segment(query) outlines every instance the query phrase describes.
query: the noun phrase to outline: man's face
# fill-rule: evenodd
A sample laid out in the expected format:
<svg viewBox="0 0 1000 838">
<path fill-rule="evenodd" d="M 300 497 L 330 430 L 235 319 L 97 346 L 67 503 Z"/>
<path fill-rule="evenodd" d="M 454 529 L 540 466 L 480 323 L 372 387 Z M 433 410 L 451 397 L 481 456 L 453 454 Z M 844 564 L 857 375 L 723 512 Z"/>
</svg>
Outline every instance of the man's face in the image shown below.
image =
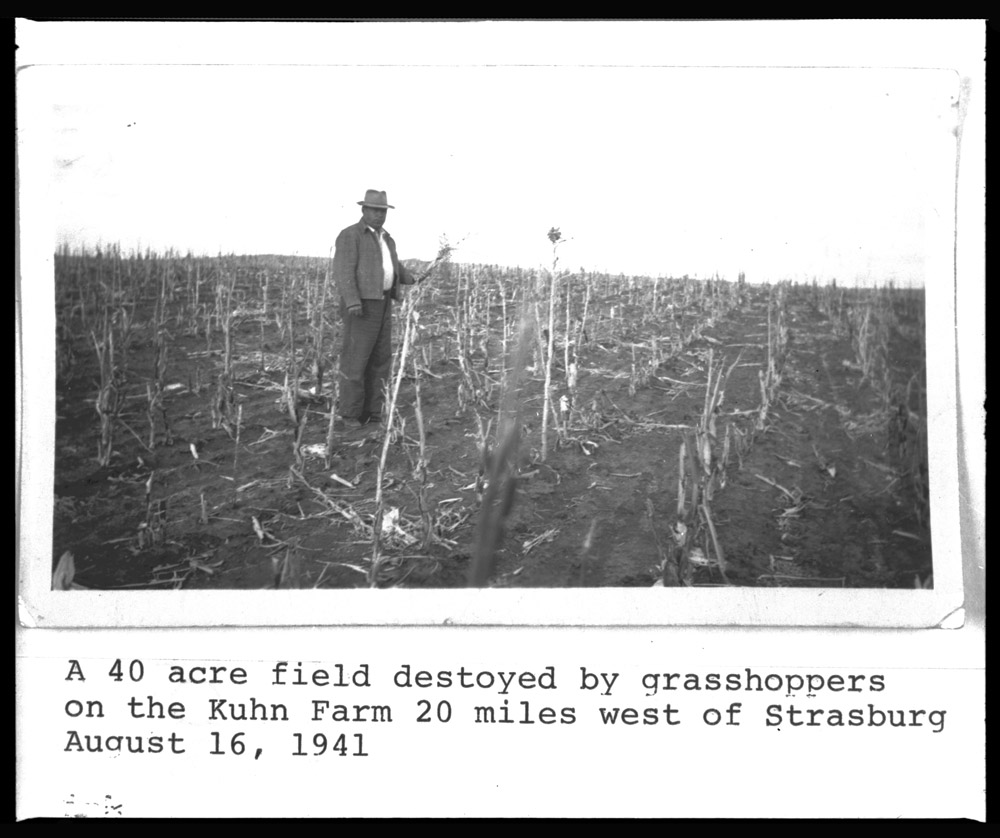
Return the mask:
<svg viewBox="0 0 1000 838">
<path fill-rule="evenodd" d="M 366 224 L 377 231 L 381 230 L 387 215 L 387 208 L 362 207 L 363 218 Z"/>
</svg>

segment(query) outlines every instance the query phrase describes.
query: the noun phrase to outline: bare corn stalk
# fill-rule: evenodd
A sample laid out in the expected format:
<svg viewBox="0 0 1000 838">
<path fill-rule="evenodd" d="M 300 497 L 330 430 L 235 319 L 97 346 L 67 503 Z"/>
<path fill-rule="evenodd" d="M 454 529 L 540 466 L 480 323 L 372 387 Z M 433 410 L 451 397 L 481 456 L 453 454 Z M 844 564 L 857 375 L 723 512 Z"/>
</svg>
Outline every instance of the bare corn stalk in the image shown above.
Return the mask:
<svg viewBox="0 0 1000 838">
<path fill-rule="evenodd" d="M 152 491 L 155 472 L 151 472 L 145 484 L 145 499 L 146 509 L 145 520 L 139 526 L 137 537 L 137 545 L 140 550 L 153 546 L 159 546 L 165 539 L 166 519 L 165 501 L 152 499 Z"/>
<path fill-rule="evenodd" d="M 548 238 L 552 243 L 553 259 L 552 268 L 549 276 L 548 323 L 547 344 L 544 359 L 545 368 L 543 409 L 540 458 L 543 463 L 547 459 L 548 447 L 548 431 L 549 415 L 552 408 L 552 395 L 551 374 L 554 348 L 555 326 L 555 302 L 557 282 L 557 269 L 558 261 L 557 248 L 561 238 L 561 233 L 558 228 L 551 228 L 548 234 Z"/>
<path fill-rule="evenodd" d="M 415 336 L 419 319 L 417 307 L 422 291 L 420 284 L 441 264 L 448 260 L 453 249 L 443 240 L 437 257 L 429 268 L 418 280 L 417 286 L 412 293 L 407 294 L 402 307 L 402 318 L 405 324 L 402 343 L 394 360 L 394 370 L 390 378 L 384 436 L 376 477 L 375 510 L 372 525 L 372 558 L 368 573 L 368 584 L 373 587 L 377 584 L 379 573 L 385 560 L 381 550 L 384 498 L 383 493 L 384 473 L 397 415 L 397 404 L 400 387 L 405 374 L 410 348 Z"/>
<path fill-rule="evenodd" d="M 663 585 L 692 584 L 694 567 L 698 564 L 714 564 L 727 584 L 725 556 L 718 535 L 710 505 L 717 487 L 724 487 L 730 449 L 728 427 L 720 450 L 718 439 L 717 417 L 725 396 L 725 387 L 742 354 L 727 369 L 723 363 L 715 364 L 713 352 L 709 350 L 706 391 L 702 414 L 695 432 L 687 434 L 679 449 L 677 504 L 677 521 L 673 528 L 674 551 L 664 559 Z M 707 533 L 701 558 L 697 561 L 692 551 L 703 533 Z M 708 560 L 710 545 L 714 554 L 714 561 Z"/>
<path fill-rule="evenodd" d="M 234 398 L 232 383 L 232 333 L 234 314 L 232 302 L 236 279 L 236 270 L 232 269 L 228 283 L 224 285 L 220 277 L 216 290 L 216 307 L 224 338 L 223 371 L 217 376 L 216 389 L 211 406 L 213 428 L 223 427 L 231 435 L 232 429 Z"/>
<path fill-rule="evenodd" d="M 305 459 L 302 448 L 302 444 L 308 419 L 308 406 L 304 403 L 297 407 L 296 424 L 296 428 L 293 440 L 293 454 L 296 466 L 300 471 L 304 471 L 305 467 Z"/>
<path fill-rule="evenodd" d="M 147 415 L 149 426 L 149 449 L 155 448 L 156 432 L 156 420 L 158 416 L 163 426 L 164 443 L 171 446 L 173 440 L 165 404 L 164 394 L 167 359 L 167 346 L 164 334 L 162 329 L 158 329 L 154 342 L 154 380 L 151 386 L 147 382 Z"/>
<path fill-rule="evenodd" d="M 296 347 L 295 322 L 294 310 L 295 305 L 296 280 L 293 276 L 290 286 L 287 320 L 289 333 L 289 353 L 284 382 L 283 391 L 285 404 L 290 420 L 297 426 L 299 425 L 298 396 L 300 373 Z"/>
<path fill-rule="evenodd" d="M 486 440 L 488 431 L 483 433 L 484 443 L 482 455 L 485 480 L 482 504 L 474 538 L 473 556 L 469 574 L 469 586 L 483 587 L 492 575 L 496 564 L 496 556 L 502 542 L 506 523 L 515 502 L 517 483 L 517 458 L 521 435 L 521 408 L 520 379 L 529 354 L 534 327 L 530 319 L 529 308 L 524 306 L 512 367 L 512 373 L 504 393 L 502 416 L 496 449 L 489 450 Z"/>
<path fill-rule="evenodd" d="M 95 405 L 100 421 L 100 436 L 98 446 L 98 460 L 101 466 L 108 466 L 113 451 L 114 425 L 124 403 L 124 374 L 116 362 L 114 331 L 106 312 L 103 323 L 103 339 L 99 341 L 92 331 L 91 336 L 97 354 L 100 378 L 100 385 Z"/>
<path fill-rule="evenodd" d="M 575 357 L 579 356 L 583 343 L 587 341 L 587 322 L 591 292 L 591 283 L 584 274 L 585 292 L 584 303 L 582 315 L 578 325 L 575 344 Z"/>
<path fill-rule="evenodd" d="M 324 347 L 326 302 L 328 290 L 331 282 L 331 275 L 333 256 L 333 248 L 330 249 L 320 296 L 317 320 L 314 333 L 314 366 L 315 394 L 318 398 L 322 393 L 324 378 Z"/>
<path fill-rule="evenodd" d="M 242 403 L 237 408 L 236 427 L 234 441 L 233 466 L 233 472 L 235 473 L 237 469 L 242 422 Z"/>
<path fill-rule="evenodd" d="M 155 448 L 156 432 L 156 416 L 160 417 L 163 427 L 165 445 L 172 445 L 172 436 L 165 406 L 164 395 L 168 350 L 166 339 L 166 312 L 167 298 L 166 271 L 161 277 L 160 290 L 154 314 L 154 366 L 152 387 L 147 383 L 147 417 L 149 425 L 149 449 Z"/>
<path fill-rule="evenodd" d="M 333 384 L 333 390 L 328 403 L 329 409 L 325 451 L 325 466 L 328 470 L 331 466 L 336 436 L 335 423 L 339 404 L 340 376 L 339 372 L 340 364 L 339 354 L 334 360 L 331 372 Z"/>
<path fill-rule="evenodd" d="M 428 458 L 426 444 L 426 434 L 422 408 L 420 389 L 420 373 L 415 357 L 413 363 L 414 386 L 415 396 L 414 407 L 418 431 L 418 440 L 419 446 L 417 459 L 413 469 L 413 475 L 418 484 L 416 495 L 421 518 L 423 522 L 423 536 L 421 549 L 426 550 L 430 548 L 434 536 L 433 517 L 428 498 Z"/>
</svg>

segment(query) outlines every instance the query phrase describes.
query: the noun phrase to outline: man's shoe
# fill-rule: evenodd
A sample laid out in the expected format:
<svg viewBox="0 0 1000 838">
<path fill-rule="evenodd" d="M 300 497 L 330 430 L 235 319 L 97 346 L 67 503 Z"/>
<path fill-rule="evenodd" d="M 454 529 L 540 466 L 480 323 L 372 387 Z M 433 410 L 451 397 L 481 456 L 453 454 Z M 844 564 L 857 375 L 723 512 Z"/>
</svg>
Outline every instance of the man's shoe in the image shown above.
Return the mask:
<svg viewBox="0 0 1000 838">
<path fill-rule="evenodd" d="M 372 413 L 374 414 L 369 414 L 366 421 L 370 424 L 377 424 L 382 422 L 382 415 L 378 413 Z"/>
<path fill-rule="evenodd" d="M 363 428 L 363 424 L 358 418 L 340 417 L 339 423 L 344 431 L 351 431 Z"/>
</svg>

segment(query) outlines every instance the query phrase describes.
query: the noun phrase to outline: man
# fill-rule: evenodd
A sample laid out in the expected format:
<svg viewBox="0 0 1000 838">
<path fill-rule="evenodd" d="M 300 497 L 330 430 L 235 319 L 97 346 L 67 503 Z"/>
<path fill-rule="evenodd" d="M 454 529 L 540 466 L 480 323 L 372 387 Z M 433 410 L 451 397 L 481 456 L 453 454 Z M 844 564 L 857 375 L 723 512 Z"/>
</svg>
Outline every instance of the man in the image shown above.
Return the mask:
<svg viewBox="0 0 1000 838">
<path fill-rule="evenodd" d="M 416 280 L 398 260 L 395 243 L 383 226 L 389 208 L 386 192 L 368 189 L 364 200 L 357 203 L 362 207 L 362 220 L 341 231 L 337 238 L 334 260 L 334 277 L 339 294 L 343 329 L 343 341 L 340 362 L 340 414 L 345 430 L 355 430 L 370 422 L 381 422 L 384 397 L 384 386 L 390 372 L 392 359 L 391 342 L 392 300 L 397 299 L 399 284 L 413 284 Z"/>
</svg>

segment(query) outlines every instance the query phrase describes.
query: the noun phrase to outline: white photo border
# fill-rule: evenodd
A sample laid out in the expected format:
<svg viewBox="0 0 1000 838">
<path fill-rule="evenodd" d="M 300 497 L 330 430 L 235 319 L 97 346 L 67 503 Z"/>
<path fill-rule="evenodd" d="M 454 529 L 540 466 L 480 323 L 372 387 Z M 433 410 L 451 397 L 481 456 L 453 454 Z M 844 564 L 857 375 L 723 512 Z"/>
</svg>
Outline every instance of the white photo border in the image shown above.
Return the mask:
<svg viewBox="0 0 1000 838">
<path fill-rule="evenodd" d="M 46 141 L 46 101 L 32 92 L 30 66 L 19 71 L 18 120 L 19 254 L 16 374 L 17 378 L 18 600 L 19 621 L 24 627 L 135 627 L 376 625 L 563 626 L 853 626 L 910 628 L 961 625 L 964 596 L 959 480 L 956 296 L 979 292 L 982 276 L 958 274 L 954 212 L 927 234 L 942 245 L 932 249 L 927 275 L 951 275 L 952 282 L 927 284 L 927 338 L 929 450 L 934 590 L 749 589 L 597 589 L 225 591 L 124 592 L 120 591 L 51 591 L 52 529 L 52 478 L 54 471 L 54 400 L 53 215 L 47 180 L 51 160 Z M 19 22 L 29 41 L 48 38 L 44 24 Z M 71 63 L 85 63 L 86 55 L 70 55 Z M 179 63 L 191 59 L 186 55 L 174 58 Z"/>
</svg>

